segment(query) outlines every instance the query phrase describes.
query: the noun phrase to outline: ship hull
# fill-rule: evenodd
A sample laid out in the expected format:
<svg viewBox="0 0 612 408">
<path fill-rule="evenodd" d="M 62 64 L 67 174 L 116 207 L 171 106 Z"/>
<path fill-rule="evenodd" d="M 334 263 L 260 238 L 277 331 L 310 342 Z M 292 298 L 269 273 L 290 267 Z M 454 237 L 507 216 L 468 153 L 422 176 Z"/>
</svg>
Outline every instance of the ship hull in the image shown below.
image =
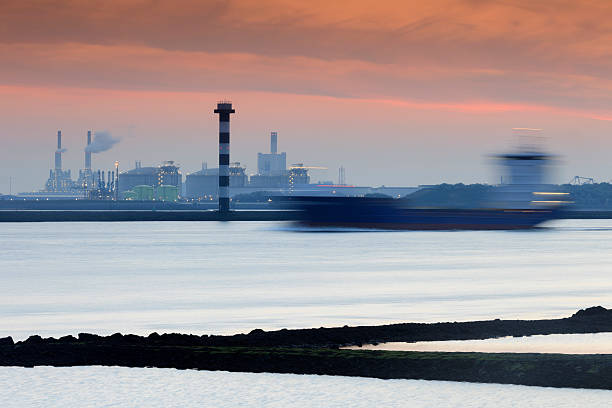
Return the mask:
<svg viewBox="0 0 612 408">
<path fill-rule="evenodd" d="M 299 202 L 302 213 L 300 224 L 313 227 L 338 227 L 367 229 L 402 230 L 518 230 L 534 228 L 544 222 L 558 218 L 558 210 L 537 209 L 419 209 L 401 208 L 396 200 L 348 199 L 316 199 L 311 198 Z"/>
</svg>

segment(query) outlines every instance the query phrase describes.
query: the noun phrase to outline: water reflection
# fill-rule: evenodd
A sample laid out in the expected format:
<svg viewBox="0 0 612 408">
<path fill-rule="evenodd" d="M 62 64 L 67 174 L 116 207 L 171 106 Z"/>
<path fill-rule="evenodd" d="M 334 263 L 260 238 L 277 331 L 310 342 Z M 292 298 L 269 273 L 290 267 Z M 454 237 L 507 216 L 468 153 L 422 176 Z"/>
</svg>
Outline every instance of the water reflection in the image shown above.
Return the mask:
<svg viewBox="0 0 612 408">
<path fill-rule="evenodd" d="M 521 337 L 508 337 L 479 340 L 463 340 L 420 342 L 411 343 L 401 342 L 392 342 L 373 345 L 365 345 L 361 347 L 347 347 L 351 349 L 382 350 L 398 351 L 445 352 L 487 352 L 510 353 L 550 353 L 573 354 L 612 354 L 612 333 L 588 333 L 586 334 L 562 334 L 540 335 Z"/>
</svg>

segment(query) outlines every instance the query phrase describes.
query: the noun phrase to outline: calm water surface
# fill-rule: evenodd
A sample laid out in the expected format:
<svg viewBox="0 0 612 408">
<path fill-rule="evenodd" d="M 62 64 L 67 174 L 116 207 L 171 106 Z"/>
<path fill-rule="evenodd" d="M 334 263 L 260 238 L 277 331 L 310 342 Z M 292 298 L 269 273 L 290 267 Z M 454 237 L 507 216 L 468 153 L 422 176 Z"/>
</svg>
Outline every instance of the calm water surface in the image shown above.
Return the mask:
<svg viewBox="0 0 612 408">
<path fill-rule="evenodd" d="M 280 374 L 212 372 L 188 370 L 106 367 L 32 368 L 0 367 L 0 389 L 12 391 L 0 393 L 0 406 L 8 408 L 41 407 L 238 407 L 304 407 L 308 408 L 335 407 L 341 408 L 402 407 L 486 407 L 499 408 L 522 407 L 555 408 L 586 407 L 610 407 L 612 392 L 604 390 L 559 389 L 510 385 L 410 380 L 383 380 L 367 378 Z"/>
<path fill-rule="evenodd" d="M 550 353 L 573 354 L 612 354 L 612 333 L 587 333 L 585 334 L 562 334 L 540 335 L 521 337 L 508 337 L 478 340 L 462 340 L 419 342 L 408 343 L 404 342 L 391 342 L 374 345 L 368 344 L 361 347 L 347 347 L 347 349 L 388 350 L 395 351 L 454 352 L 477 352 L 500 353 Z"/>
<path fill-rule="evenodd" d="M 152 332 L 233 333 L 259 328 L 267 329 L 372 324 L 412 321 L 432 322 L 498 318 L 544 318 L 570 315 L 578 309 L 595 305 L 612 306 L 612 220 L 569 220 L 549 225 L 545 230 L 521 232 L 470 231 L 426 232 L 296 232 L 283 223 L 226 223 L 204 222 L 182 223 L 29 223 L 0 224 L 0 336 L 23 338 L 35 333 L 50 337 L 89 331 L 107 335 L 116 331 L 143 334 Z"/>
<path fill-rule="evenodd" d="M 527 232 L 295 232 L 282 223 L 72 223 L 0 224 L 0 335 L 21 339 L 35 333 L 50 337 L 89 331 L 106 335 L 117 331 L 142 334 L 153 332 L 234 333 L 259 328 L 267 329 L 421 321 L 425 322 L 499 318 L 537 318 L 567 316 L 579 309 L 597 304 L 612 308 L 612 220 L 590 221 L 561 221 L 544 230 Z M 107 367 L 33 368 L 0 367 L 0 390 L 0 406 L 199 406 L 232 407 L 236 406 L 307 407 L 382 406 L 491 407 L 536 406 L 544 407 L 609 406 L 610 391 L 553 389 L 519 386 L 337 377 L 185 371 Z"/>
</svg>

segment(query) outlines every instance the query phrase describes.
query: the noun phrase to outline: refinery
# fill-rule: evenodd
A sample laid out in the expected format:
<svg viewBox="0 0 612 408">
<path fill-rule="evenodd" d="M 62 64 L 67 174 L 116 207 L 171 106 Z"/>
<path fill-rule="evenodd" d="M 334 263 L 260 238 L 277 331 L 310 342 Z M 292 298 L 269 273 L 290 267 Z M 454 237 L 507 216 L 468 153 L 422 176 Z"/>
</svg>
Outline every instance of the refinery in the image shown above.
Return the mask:
<svg viewBox="0 0 612 408">
<path fill-rule="evenodd" d="M 246 167 L 237 161 L 229 162 L 229 114 L 218 110 L 224 107 L 233 112 L 230 102 L 219 103 L 215 112 L 220 114 L 220 145 L 219 166 L 210 168 L 204 161 L 200 169 L 184 175 L 176 161 L 170 160 L 151 166 L 143 166 L 141 160 L 135 160 L 133 169 L 121 170 L 117 161 L 111 169 L 93 169 L 92 164 L 92 155 L 109 149 L 117 142 L 105 132 L 87 131 L 84 141 L 84 155 L 83 168 L 79 169 L 77 178 L 73 180 L 72 171 L 62 167 L 62 156 L 66 151 L 62 144 L 62 130 L 57 130 L 57 147 L 54 153 L 54 168 L 50 169 L 48 179 L 40 191 L 21 193 L 11 196 L 12 199 L 31 200 L 79 200 L 178 201 L 219 201 L 230 200 L 239 195 L 263 192 L 271 195 L 354 196 L 362 196 L 370 194 L 383 194 L 398 198 L 417 191 L 419 187 L 375 187 L 350 185 L 346 183 L 346 171 L 344 167 L 338 168 L 338 181 L 327 180 L 312 182 L 310 170 L 326 170 L 326 167 L 310 166 L 300 162 L 287 164 L 287 152 L 278 152 L 279 132 L 272 131 L 269 137 L 270 147 L 267 153 L 257 153 L 257 172 L 249 174 Z"/>
<path fill-rule="evenodd" d="M 308 165 L 302 162 L 292 163 L 288 161 L 288 153 L 278 148 L 282 141 L 278 132 L 272 131 L 269 135 L 269 151 L 257 153 L 257 170 L 251 173 L 238 161 L 230 160 L 230 117 L 235 111 L 231 102 L 225 101 L 217 103 L 214 113 L 218 114 L 219 146 L 218 164 L 215 168 L 202 161 L 201 168 L 184 174 L 176 161 L 171 159 L 153 165 L 143 166 L 142 161 L 136 159 L 132 169 L 121 168 L 118 160 L 109 168 L 94 168 L 95 154 L 110 150 L 118 141 L 107 132 L 84 131 L 83 164 L 74 179 L 72 170 L 64 168 L 62 158 L 66 150 L 62 143 L 62 131 L 58 129 L 54 159 L 54 165 L 43 188 L 38 191 L 0 196 L 3 209 L 121 209 L 148 210 L 157 208 L 172 209 L 216 209 L 226 213 L 230 208 L 243 209 L 270 209 L 266 205 L 273 201 L 286 203 L 285 197 L 406 198 L 412 208 L 532 208 L 555 204 L 571 204 L 573 208 L 583 210 L 609 210 L 612 194 L 609 183 L 594 184 L 593 179 L 577 176 L 564 186 L 546 184 L 544 177 L 551 160 L 522 160 L 516 152 L 496 157 L 496 162 L 507 171 L 498 185 L 476 185 L 472 187 L 459 184 L 454 187 L 444 184 L 436 186 L 422 185 L 412 187 L 364 186 L 352 185 L 346 182 L 346 170 L 342 165 L 338 170 L 338 180 L 313 180 L 311 173 L 328 168 Z M 540 129 L 516 128 L 512 131 L 521 135 L 536 132 Z M 548 158 L 539 148 L 526 155 Z"/>
</svg>

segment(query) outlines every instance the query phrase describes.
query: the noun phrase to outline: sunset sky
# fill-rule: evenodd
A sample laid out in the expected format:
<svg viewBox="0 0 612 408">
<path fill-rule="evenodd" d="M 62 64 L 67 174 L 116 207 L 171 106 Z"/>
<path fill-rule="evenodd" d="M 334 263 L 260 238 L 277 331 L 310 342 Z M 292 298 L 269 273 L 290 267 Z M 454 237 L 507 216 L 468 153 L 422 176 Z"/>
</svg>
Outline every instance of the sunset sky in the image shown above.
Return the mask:
<svg viewBox="0 0 612 408">
<path fill-rule="evenodd" d="M 256 152 L 269 149 L 269 131 L 279 131 L 279 150 L 287 152 L 288 162 L 330 167 L 328 171 L 313 171 L 313 179 L 337 179 L 337 167 L 344 165 L 349 183 L 364 185 L 411 185 L 447 182 L 494 182 L 496 178 L 485 156 L 512 147 L 512 127 L 542 128 L 548 151 L 563 156 L 554 181 L 565 182 L 575 175 L 595 177 L 599 182 L 612 180 L 612 2 L 608 0 L 409 1 L 249 0 L 202 1 L 118 0 L 99 1 L 63 0 L 1 0 L 0 5 L 0 133 L 2 142 L 0 192 L 9 193 L 9 176 L 13 177 L 13 192 L 41 189 L 51 168 L 57 129 L 64 132 L 64 166 L 77 174 L 82 165 L 86 130 L 105 130 L 122 139 L 112 150 L 93 156 L 94 168 L 110 168 L 116 159 L 127 170 L 137 159 L 150 166 L 165 160 L 177 160 L 185 174 L 199 169 L 202 161 L 217 166 L 217 120 L 212 111 L 218 99 L 232 99 L 237 112 L 232 119 L 232 161 L 240 161 L 252 174 L 256 169 Z"/>
</svg>

